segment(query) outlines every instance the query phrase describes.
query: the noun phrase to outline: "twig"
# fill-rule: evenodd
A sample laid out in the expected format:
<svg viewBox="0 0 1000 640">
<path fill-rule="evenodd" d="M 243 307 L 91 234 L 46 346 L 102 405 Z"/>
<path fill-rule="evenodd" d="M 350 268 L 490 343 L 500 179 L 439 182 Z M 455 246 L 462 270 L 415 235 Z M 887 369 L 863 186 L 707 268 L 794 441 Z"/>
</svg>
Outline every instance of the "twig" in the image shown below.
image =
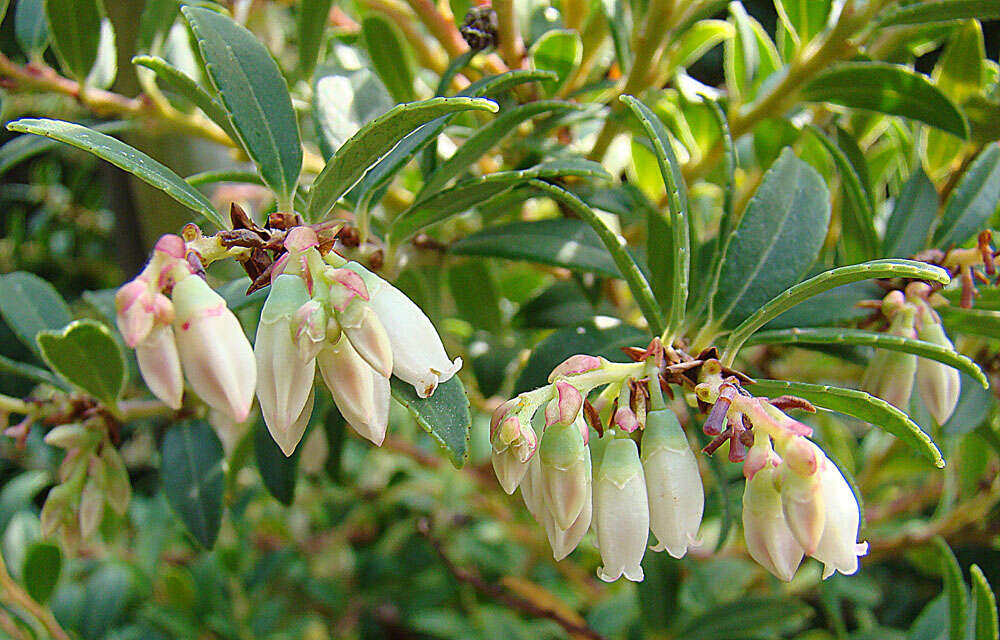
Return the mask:
<svg viewBox="0 0 1000 640">
<path fill-rule="evenodd" d="M 494 0 L 492 4 L 497 14 L 499 26 L 499 48 L 503 61 L 512 69 L 521 68 L 523 64 L 524 50 L 523 41 L 519 32 L 513 0 Z"/>
<path fill-rule="evenodd" d="M 49 634 L 56 640 L 72 640 L 67 632 L 62 628 L 49 609 L 46 608 L 33 599 L 22 587 L 13 580 L 7 571 L 2 555 L 0 555 L 0 587 L 5 591 L 8 601 L 22 608 L 39 621 Z"/>
<path fill-rule="evenodd" d="M 430 544 L 447 570 L 458 580 L 471 586 L 480 593 L 510 607 L 535 617 L 551 620 L 558 624 L 571 635 L 596 640 L 606 640 L 605 636 L 585 625 L 579 624 L 567 619 L 555 611 L 539 606 L 527 599 L 509 592 L 498 585 L 487 583 L 473 571 L 456 566 L 446 554 L 440 541 L 432 535 L 430 521 L 426 518 L 422 518 L 417 521 L 417 530 Z"/>
</svg>

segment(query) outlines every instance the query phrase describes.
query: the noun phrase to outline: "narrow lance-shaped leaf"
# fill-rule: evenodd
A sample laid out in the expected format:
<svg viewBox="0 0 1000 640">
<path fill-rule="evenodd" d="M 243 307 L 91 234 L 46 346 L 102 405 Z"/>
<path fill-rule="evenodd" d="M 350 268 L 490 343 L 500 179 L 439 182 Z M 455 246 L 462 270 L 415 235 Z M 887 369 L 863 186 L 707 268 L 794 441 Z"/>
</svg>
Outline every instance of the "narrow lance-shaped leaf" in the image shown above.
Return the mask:
<svg viewBox="0 0 1000 640">
<path fill-rule="evenodd" d="M 297 122 L 287 85 L 277 65 L 266 48 L 247 30 L 228 17 L 208 9 L 186 6 L 181 9 L 196 38 L 208 72 L 232 120 L 233 127 L 247 153 L 259 167 L 263 179 L 277 195 L 280 203 L 288 206 L 295 191 L 302 164 L 302 151 Z"/>
<path fill-rule="evenodd" d="M 93 154 L 132 174 L 151 185 L 161 190 L 185 206 L 203 215 L 221 229 L 227 228 L 225 222 L 205 196 L 189 185 L 177 174 L 142 152 L 112 137 L 78 124 L 48 119 L 21 119 L 8 124 L 7 128 L 13 131 L 36 134 L 66 143 Z"/>
<path fill-rule="evenodd" d="M 847 262 L 854 263 L 872 259 L 878 255 L 879 244 L 874 225 L 874 213 L 858 175 L 855 171 L 844 152 L 818 129 L 812 126 L 807 129 L 822 145 L 833 159 L 839 172 L 846 199 L 845 205 L 842 209 L 842 225 L 841 240 L 845 249 L 845 258 Z"/>
<path fill-rule="evenodd" d="M 881 27 L 890 26 L 923 24 L 937 22 L 947 22 L 964 19 L 973 19 L 986 20 L 1000 18 L 1000 6 L 993 0 L 931 0 L 931 1 L 895 6 L 885 11 L 880 12 L 877 23 Z"/>
<path fill-rule="evenodd" d="M 964 638 L 967 625 L 968 595 L 961 568 L 956 557 L 946 541 L 938 535 L 932 541 L 938 556 L 948 603 L 948 638 Z"/>
<path fill-rule="evenodd" d="M 665 329 L 667 337 L 672 339 L 672 333 L 678 329 L 683 321 L 687 306 L 690 265 L 690 236 L 686 190 L 682 174 L 666 130 L 659 118 L 644 104 L 632 96 L 622 96 L 621 100 L 633 111 L 652 143 L 665 187 L 670 210 L 672 239 L 670 251 L 673 262 L 672 268 L 671 307 Z M 650 245 L 647 251 L 662 251 L 663 248 Z"/>
<path fill-rule="evenodd" d="M 133 64 L 144 67 L 154 72 L 159 80 L 190 101 L 235 141 L 240 140 L 233 129 L 228 115 L 224 108 L 202 87 L 189 76 L 182 71 L 161 58 L 153 56 L 135 56 L 132 60 Z"/>
<path fill-rule="evenodd" d="M 974 640 L 996 640 L 1000 631 L 998 621 L 997 601 L 988 581 L 981 568 L 974 563 L 970 568 L 972 591 L 975 603 L 976 616 Z"/>
<path fill-rule="evenodd" d="M 723 361 L 729 366 L 749 336 L 769 321 L 794 306 L 813 296 L 839 286 L 866 279 L 901 277 L 920 280 L 926 280 L 947 284 L 951 278 L 944 269 L 926 263 L 908 260 L 877 260 L 861 264 L 845 266 L 826 271 L 786 290 L 765 304 L 732 331 L 723 354 Z"/>
<path fill-rule="evenodd" d="M 981 153 L 965 173 L 946 203 L 939 225 L 934 234 L 934 244 L 943 249 L 963 243 L 978 233 L 988 222 L 996 210 L 1000 199 L 1000 146 L 992 144 Z"/>
<path fill-rule="evenodd" d="M 974 361 L 952 349 L 922 340 L 889 334 L 848 328 L 794 328 L 756 333 L 744 344 L 748 346 L 762 344 L 780 345 L 797 344 L 838 344 L 867 346 L 910 353 L 946 364 L 970 375 L 985 388 L 989 386 L 986 376 Z"/>
<path fill-rule="evenodd" d="M 44 0 L 19 0 L 15 5 L 14 20 L 14 32 L 18 43 L 33 61 L 40 61 L 49 43 L 49 34 Z"/>
<path fill-rule="evenodd" d="M 85 80 L 93 67 L 97 57 L 100 40 L 103 8 L 99 0 L 45 0 L 45 7 L 49 31 L 56 54 L 64 71 L 81 82 Z"/>
<path fill-rule="evenodd" d="M 334 0 L 303 0 L 299 7 L 298 20 L 297 24 L 298 28 L 299 69 L 303 76 L 307 78 L 311 77 L 319 55 L 328 21 L 328 16 Z"/>
<path fill-rule="evenodd" d="M 396 103 L 413 102 L 415 98 L 413 66 L 409 53 L 403 40 L 396 27 L 380 14 L 375 13 L 367 16 L 362 20 L 361 31 L 371 63 Z"/>
<path fill-rule="evenodd" d="M 432 396 L 425 398 L 419 398 L 411 386 L 394 377 L 391 380 L 391 392 L 394 399 L 405 407 L 424 430 L 431 435 L 446 452 L 456 468 L 461 468 L 468 459 L 471 418 L 469 410 L 469 402 L 462 383 L 458 377 L 454 377 L 439 385 Z"/>
<path fill-rule="evenodd" d="M 894 435 L 938 467 L 943 469 L 945 462 L 939 450 L 928 434 L 924 431 L 903 412 L 883 400 L 861 391 L 824 385 L 778 380 L 758 380 L 748 387 L 751 393 L 772 398 L 784 395 L 793 395 L 804 399 L 818 407 L 845 414 L 869 423 Z"/>
<path fill-rule="evenodd" d="M 883 63 L 861 62 L 852 62 L 837 65 L 815 77 L 801 89 L 801 99 L 812 102 L 827 102 L 851 108 L 869 110 L 914 119 L 952 134 L 964 139 L 968 138 L 968 123 L 955 105 L 923 75 L 903 66 Z"/>
<path fill-rule="evenodd" d="M 498 106 L 492 101 L 473 98 L 458 97 L 454 98 L 435 98 L 421 102 L 399 105 L 365 125 L 339 148 L 312 185 L 308 206 L 307 218 L 312 221 L 319 221 L 331 211 L 336 203 L 365 173 L 373 164 L 389 152 L 401 140 L 419 126 L 444 115 L 465 110 L 498 111 Z"/>
<path fill-rule="evenodd" d="M 921 168 L 917 168 L 903 186 L 895 201 L 892 213 L 886 225 L 882 254 L 890 258 L 911 256 L 925 248 L 931 227 L 938 211 L 938 195 L 934 185 Z"/>
</svg>

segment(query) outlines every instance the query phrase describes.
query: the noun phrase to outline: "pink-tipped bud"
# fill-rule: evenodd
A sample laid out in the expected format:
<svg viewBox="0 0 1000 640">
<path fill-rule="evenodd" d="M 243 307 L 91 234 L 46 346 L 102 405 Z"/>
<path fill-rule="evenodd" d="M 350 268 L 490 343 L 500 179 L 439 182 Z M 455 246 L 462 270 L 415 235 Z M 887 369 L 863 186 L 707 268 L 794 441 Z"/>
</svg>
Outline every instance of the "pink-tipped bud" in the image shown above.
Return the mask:
<svg viewBox="0 0 1000 640">
<path fill-rule="evenodd" d="M 791 471 L 801 476 L 810 476 L 816 474 L 822 462 L 825 457 L 817 446 L 803 437 L 794 437 L 789 440 L 782 451 L 784 462 Z"/>
<path fill-rule="evenodd" d="M 298 226 L 290 230 L 287 234 L 284 240 L 283 245 L 288 252 L 303 252 L 311 248 L 318 247 L 319 243 L 318 236 L 313 228 L 305 226 Z"/>
<path fill-rule="evenodd" d="M 501 422 L 496 430 L 496 436 L 493 441 L 492 464 L 501 487 L 509 494 L 513 494 L 526 473 L 529 463 L 538 447 L 537 436 L 529 423 L 523 422 L 515 415 L 509 415 Z"/>
<path fill-rule="evenodd" d="M 491 417 L 490 430 L 490 435 L 491 443 L 496 437 L 499 426 L 511 411 L 519 402 L 519 398 L 512 398 L 499 405 L 494 411 Z"/>
<path fill-rule="evenodd" d="M 153 327 L 155 316 L 155 299 L 148 280 L 140 276 L 128 282 L 118 289 L 115 296 L 116 316 L 117 325 L 127 345 L 133 347 L 146 337 Z"/>
<path fill-rule="evenodd" d="M 172 234 L 165 234 L 158 239 L 155 245 L 154 250 L 174 259 L 185 259 L 186 247 L 183 239 L 179 236 Z"/>
<path fill-rule="evenodd" d="M 337 344 L 325 347 L 317 357 L 317 363 L 323 378 L 338 408 L 345 419 L 357 433 L 378 446 L 383 442 L 387 427 L 390 402 L 390 391 L 389 380 L 377 372 L 356 352 L 347 338 L 343 336 Z"/>
<path fill-rule="evenodd" d="M 552 370 L 548 379 L 550 383 L 561 377 L 567 377 L 577 375 L 591 371 L 601 367 L 606 362 L 603 358 L 584 354 L 578 354 L 568 358 Z"/>
<path fill-rule="evenodd" d="M 556 424 L 569 424 L 576 420 L 582 408 L 583 398 L 579 390 L 571 384 L 560 380 L 555 383 L 556 397 L 546 406 L 545 413 L 546 427 Z M 587 439 L 585 436 L 585 444 Z"/>
<path fill-rule="evenodd" d="M 297 309 L 293 318 L 294 340 L 298 349 L 300 360 L 307 361 L 314 359 L 322 348 L 327 338 L 328 318 L 326 310 L 318 300 L 311 299 Z"/>
<path fill-rule="evenodd" d="M 184 387 L 180 358 L 175 338 L 173 327 L 169 325 L 157 325 L 135 348 L 140 373 L 152 393 L 169 407 L 176 410 L 181 408 Z"/>
<path fill-rule="evenodd" d="M 612 422 L 613 427 L 629 433 L 635 432 L 641 426 L 635 413 L 628 407 L 619 407 L 616 411 L 613 417 Z"/>
<path fill-rule="evenodd" d="M 326 269 L 326 275 L 331 281 L 330 297 L 331 303 L 336 310 L 342 312 L 357 298 L 366 302 L 370 300 L 370 295 L 364 281 L 358 273 L 346 268 Z"/>
<path fill-rule="evenodd" d="M 176 313 L 174 325 L 176 342 L 184 372 L 194 391 L 212 407 L 229 414 L 235 421 L 242 422 L 247 418 L 253 402 L 257 369 L 252 348 L 235 316 L 226 306 L 225 300 L 210 288 L 200 277 L 190 276 L 182 280 L 174 287 L 173 297 Z"/>
</svg>

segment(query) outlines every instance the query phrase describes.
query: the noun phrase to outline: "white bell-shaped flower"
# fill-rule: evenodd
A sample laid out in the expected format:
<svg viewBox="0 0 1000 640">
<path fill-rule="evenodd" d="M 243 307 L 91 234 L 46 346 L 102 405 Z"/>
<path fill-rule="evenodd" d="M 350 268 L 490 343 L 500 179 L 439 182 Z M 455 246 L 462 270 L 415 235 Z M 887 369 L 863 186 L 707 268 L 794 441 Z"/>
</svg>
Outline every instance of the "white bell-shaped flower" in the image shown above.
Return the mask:
<svg viewBox="0 0 1000 640">
<path fill-rule="evenodd" d="M 785 519 L 794 536 L 807 554 L 811 554 L 817 548 L 825 523 L 825 515 L 824 496 L 820 482 L 820 468 L 825 456 L 815 444 L 803 437 L 798 436 L 788 439 L 781 451 L 783 457 L 781 485 L 781 498 Z"/>
<path fill-rule="evenodd" d="M 827 578 L 836 571 L 849 576 L 858 570 L 858 558 L 867 554 L 868 542 L 857 543 L 860 523 L 860 510 L 858 502 L 848 483 L 832 461 L 825 459 L 820 472 L 820 481 L 824 497 L 825 513 L 825 526 L 817 548 L 811 556 L 824 563 L 823 579 Z"/>
<path fill-rule="evenodd" d="M 354 349 L 345 335 L 336 344 L 325 347 L 316 358 L 323 379 L 343 417 L 357 433 L 378 446 L 382 444 L 387 428 L 390 403 L 390 389 L 389 380 L 374 370 Z"/>
<path fill-rule="evenodd" d="M 755 561 L 781 580 L 791 581 L 804 555 L 804 551 L 787 524 L 782 507 L 782 498 L 775 484 L 779 471 L 769 464 L 764 467 L 747 480 L 743 498 L 743 506 L 742 515 L 744 535 L 749 554 Z"/>
<path fill-rule="evenodd" d="M 594 481 L 594 515 L 603 565 L 597 572 L 598 577 L 607 582 L 615 581 L 623 575 L 631 581 L 641 581 L 644 576 L 641 564 L 646 548 L 649 528 L 649 510 L 644 476 L 636 445 L 631 439 L 616 438 L 608 443 Z"/>
<path fill-rule="evenodd" d="M 264 420 L 272 437 L 286 456 L 291 456 L 302 437 L 305 425 L 299 419 L 307 403 L 312 397 L 315 372 L 315 360 L 303 360 L 301 352 L 293 339 L 293 323 L 295 314 L 310 298 L 305 282 L 298 275 L 279 275 L 272 283 L 270 292 L 262 310 L 254 347 L 258 375 L 257 395 Z"/>
<path fill-rule="evenodd" d="M 538 453 L 541 463 L 541 477 L 546 504 L 557 526 L 561 529 L 569 529 L 577 519 L 583 509 L 589 489 L 589 478 L 591 474 L 590 458 L 587 454 L 580 427 L 576 422 L 567 424 L 555 424 L 547 428 L 542 436 Z"/>
<path fill-rule="evenodd" d="M 656 551 L 666 550 L 673 557 L 682 558 L 690 546 L 697 544 L 697 536 L 704 510 L 704 491 L 696 459 L 675 414 L 667 408 L 649 411 L 642 441 L 642 460 L 650 513 L 650 527 L 658 542 L 652 549 Z"/>
<path fill-rule="evenodd" d="M 180 359 L 173 329 L 170 325 L 155 325 L 135 347 L 138 366 L 141 375 L 152 393 L 169 407 L 175 410 L 181 408 L 183 392 L 183 377 Z"/>
<path fill-rule="evenodd" d="M 238 422 L 243 422 L 249 414 L 253 402 L 257 369 L 253 351 L 236 317 L 227 307 L 224 299 L 211 289 L 202 278 L 192 275 L 182 279 L 173 288 L 172 299 L 175 310 L 174 329 L 176 342 L 184 374 L 194 390 L 211 407 L 226 413 Z"/>
</svg>

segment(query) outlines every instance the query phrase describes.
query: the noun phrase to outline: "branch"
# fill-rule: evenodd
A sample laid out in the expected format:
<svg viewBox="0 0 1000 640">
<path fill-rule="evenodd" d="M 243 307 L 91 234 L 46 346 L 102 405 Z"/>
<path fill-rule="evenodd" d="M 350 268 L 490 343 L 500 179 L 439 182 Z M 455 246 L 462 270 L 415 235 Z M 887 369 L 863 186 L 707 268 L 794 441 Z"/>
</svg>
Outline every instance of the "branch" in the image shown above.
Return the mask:
<svg viewBox="0 0 1000 640">
<path fill-rule="evenodd" d="M 447 570 L 459 581 L 472 586 L 476 591 L 505 605 L 529 615 L 554 621 L 572 636 L 587 638 L 591 640 L 607 640 L 604 636 L 584 624 L 579 624 L 550 609 L 541 607 L 527 599 L 515 594 L 510 593 L 499 585 L 486 582 L 473 571 L 457 567 L 446 554 L 440 541 L 432 535 L 430 522 L 426 517 L 417 521 L 417 530 L 430 544 Z"/>
</svg>

